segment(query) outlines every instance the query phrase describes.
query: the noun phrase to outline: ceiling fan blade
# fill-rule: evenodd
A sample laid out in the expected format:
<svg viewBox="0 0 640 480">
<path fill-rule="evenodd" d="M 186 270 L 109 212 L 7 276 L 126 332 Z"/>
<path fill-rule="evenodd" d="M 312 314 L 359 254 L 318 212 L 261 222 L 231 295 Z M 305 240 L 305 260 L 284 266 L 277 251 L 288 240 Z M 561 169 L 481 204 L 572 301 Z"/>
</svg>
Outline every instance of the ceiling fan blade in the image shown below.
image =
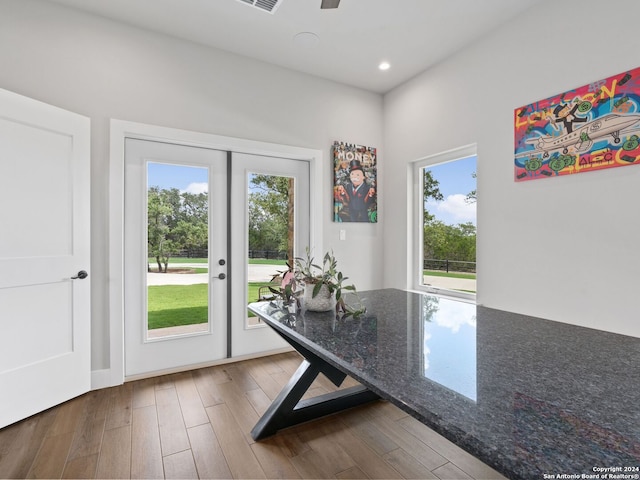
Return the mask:
<svg viewBox="0 0 640 480">
<path fill-rule="evenodd" d="M 336 8 L 339 6 L 340 0 L 322 0 L 321 7 L 321 9 L 331 9 Z"/>
</svg>

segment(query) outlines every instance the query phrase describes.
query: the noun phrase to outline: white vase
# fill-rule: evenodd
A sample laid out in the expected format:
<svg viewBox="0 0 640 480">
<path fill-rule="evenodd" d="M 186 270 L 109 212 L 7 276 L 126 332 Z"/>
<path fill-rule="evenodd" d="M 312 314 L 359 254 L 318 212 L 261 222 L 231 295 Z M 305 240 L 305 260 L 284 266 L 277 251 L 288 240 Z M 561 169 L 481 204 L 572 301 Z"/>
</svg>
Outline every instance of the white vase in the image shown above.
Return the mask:
<svg viewBox="0 0 640 480">
<path fill-rule="evenodd" d="M 323 284 L 316 296 L 313 298 L 313 291 L 316 284 L 305 285 L 304 294 L 304 308 L 309 311 L 322 312 L 335 309 L 336 303 L 335 294 L 329 291 L 328 287 Z"/>
</svg>

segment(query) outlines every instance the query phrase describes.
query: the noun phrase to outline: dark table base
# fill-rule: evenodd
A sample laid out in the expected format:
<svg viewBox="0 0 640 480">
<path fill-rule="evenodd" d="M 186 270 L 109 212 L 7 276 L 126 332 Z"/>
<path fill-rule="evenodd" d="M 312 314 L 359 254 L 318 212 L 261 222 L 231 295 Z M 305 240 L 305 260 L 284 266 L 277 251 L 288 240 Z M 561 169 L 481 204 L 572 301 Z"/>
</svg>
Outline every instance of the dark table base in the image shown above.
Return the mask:
<svg viewBox="0 0 640 480">
<path fill-rule="evenodd" d="M 280 335 L 288 342 L 305 358 L 291 379 L 251 431 L 251 436 L 256 441 L 265 438 L 274 434 L 279 430 L 375 400 L 380 399 L 378 395 L 362 386 L 357 386 L 314 397 L 310 399 L 300 400 L 317 377 L 321 372 L 338 387 L 343 382 L 347 375 L 310 351 L 291 338 Z"/>
</svg>

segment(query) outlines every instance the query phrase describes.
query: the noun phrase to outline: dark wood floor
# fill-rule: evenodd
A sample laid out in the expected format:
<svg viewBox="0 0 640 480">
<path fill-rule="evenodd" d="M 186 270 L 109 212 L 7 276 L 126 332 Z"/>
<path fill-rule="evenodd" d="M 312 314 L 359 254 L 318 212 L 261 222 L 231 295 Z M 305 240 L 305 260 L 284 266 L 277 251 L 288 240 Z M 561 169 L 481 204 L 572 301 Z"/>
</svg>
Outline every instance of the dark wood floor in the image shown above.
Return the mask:
<svg viewBox="0 0 640 480">
<path fill-rule="evenodd" d="M 300 357 L 294 352 L 279 355 L 132 382 L 117 387 L 91 392 L 0 431 L 0 478 L 234 478 L 238 479 L 259 478 L 392 478 L 491 479 L 504 477 L 389 403 L 381 401 L 283 431 L 267 440 L 254 442 L 248 433 L 299 365 Z M 318 378 L 308 393 L 312 396 L 336 389 L 326 378 Z M 356 382 L 348 381 L 341 387 L 352 386 Z"/>
</svg>

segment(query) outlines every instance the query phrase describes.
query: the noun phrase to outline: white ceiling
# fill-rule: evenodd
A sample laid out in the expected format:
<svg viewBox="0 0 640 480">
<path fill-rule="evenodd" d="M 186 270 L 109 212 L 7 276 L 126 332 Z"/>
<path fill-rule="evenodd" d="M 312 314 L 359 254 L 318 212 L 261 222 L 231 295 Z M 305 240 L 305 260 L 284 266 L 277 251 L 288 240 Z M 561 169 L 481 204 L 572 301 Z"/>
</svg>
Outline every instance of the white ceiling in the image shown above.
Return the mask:
<svg viewBox="0 0 640 480">
<path fill-rule="evenodd" d="M 379 93 L 384 93 L 475 41 L 543 0 L 342 0 L 338 9 L 320 10 L 321 0 L 283 0 L 272 14 L 236 0 L 47 0 L 136 26 L 166 34 Z M 302 31 L 316 34 L 320 41 L 315 46 L 303 41 L 301 46 L 292 39 Z M 384 59 L 392 65 L 388 71 L 379 71 L 377 66 Z"/>
</svg>

